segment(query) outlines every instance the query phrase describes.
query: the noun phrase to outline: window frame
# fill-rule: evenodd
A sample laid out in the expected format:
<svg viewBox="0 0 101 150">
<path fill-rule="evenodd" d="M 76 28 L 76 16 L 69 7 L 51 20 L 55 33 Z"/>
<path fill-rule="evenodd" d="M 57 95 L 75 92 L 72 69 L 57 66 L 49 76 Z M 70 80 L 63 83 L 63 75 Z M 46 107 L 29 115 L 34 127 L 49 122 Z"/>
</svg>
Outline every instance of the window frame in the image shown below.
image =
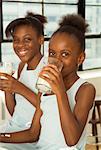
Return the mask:
<svg viewBox="0 0 101 150">
<path fill-rule="evenodd" d="M 86 14 L 85 10 L 86 6 L 100 6 L 94 3 L 95 4 L 88 4 L 87 5 L 86 0 L 78 0 L 78 2 L 76 3 L 69 2 L 67 3 L 68 2 L 62 3 L 58 3 L 54 2 L 56 3 L 45 2 L 44 0 L 40 1 L 35 0 L 37 1 L 34 2 L 30 1 L 26 1 L 18 0 L 20 1 L 14 0 L 16 1 L 10 0 L 11 1 L 7 0 L 3 0 L 3 2 L 2 1 L 2 0 L 0 2 L 0 36 L 1 34 L 0 39 L 0 61 L 2 61 L 2 55 L 1 48 L 1 44 L 4 43 L 12 42 L 12 40 L 4 39 L 3 34 L 3 13 L 2 6 L 3 4 L 1 3 L 5 2 L 10 3 L 14 2 L 15 3 L 19 2 L 17 3 L 32 3 L 41 4 L 42 6 L 42 13 L 44 16 L 44 5 L 46 4 L 51 5 L 49 4 L 53 5 L 51 4 L 55 5 L 53 4 L 60 5 L 69 5 L 67 6 L 72 5 L 77 5 L 77 13 L 81 15 L 81 16 L 85 18 L 85 14 Z M 85 35 L 85 39 L 101 38 L 101 33 L 97 33 L 93 34 L 93 33 L 90 34 L 91 33 Z M 45 40 L 45 41 L 49 41 L 50 37 L 47 37 L 46 35 Z M 80 71 L 83 70 L 83 66 L 82 64 L 79 68 Z"/>
</svg>

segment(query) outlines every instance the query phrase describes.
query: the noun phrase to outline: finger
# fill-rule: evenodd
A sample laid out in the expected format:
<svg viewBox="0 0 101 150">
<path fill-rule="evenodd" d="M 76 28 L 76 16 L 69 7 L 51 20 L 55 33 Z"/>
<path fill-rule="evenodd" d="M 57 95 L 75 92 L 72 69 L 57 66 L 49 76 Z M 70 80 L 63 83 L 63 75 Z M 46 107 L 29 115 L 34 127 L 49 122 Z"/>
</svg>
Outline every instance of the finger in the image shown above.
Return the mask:
<svg viewBox="0 0 101 150">
<path fill-rule="evenodd" d="M 40 73 L 39 75 L 44 74 L 48 73 L 46 72 L 51 72 L 53 74 L 57 76 L 58 72 L 53 69 L 54 68 L 48 67 L 47 67 L 43 68 L 43 69 Z"/>
<path fill-rule="evenodd" d="M 48 78 L 45 76 L 41 76 L 41 78 L 42 78 L 46 81 L 48 82 L 52 89 L 53 85 L 54 86 L 59 84 L 55 84 L 58 82 L 55 80 L 51 80 L 53 79 Z"/>
<path fill-rule="evenodd" d="M 59 72 L 59 70 L 57 66 L 52 64 L 48 64 L 45 68 L 50 68 L 56 71 L 57 72 Z"/>
<path fill-rule="evenodd" d="M 41 73 L 40 77 L 47 81 L 49 84 L 56 83 L 58 82 L 57 77 L 56 77 L 52 74 L 50 72 L 46 72 L 42 74 Z"/>
<path fill-rule="evenodd" d="M 10 83 L 10 81 L 6 79 L 0 79 L 0 85 L 9 85 Z"/>
<path fill-rule="evenodd" d="M 0 83 L 0 89 L 4 91 L 8 91 L 11 90 L 11 83 L 10 85 L 9 80 L 5 79 L 7 80 L 2 79 Z"/>
<path fill-rule="evenodd" d="M 11 92 L 11 90 L 7 87 L 0 87 L 0 90 L 7 92 Z"/>
<path fill-rule="evenodd" d="M 13 78 L 11 76 L 11 75 L 5 73 L 1 73 L 0 71 L 0 76 L 3 76 L 9 79 Z"/>
<path fill-rule="evenodd" d="M 58 72 L 52 68 L 50 67 L 46 67 L 46 69 L 45 67 L 43 71 L 42 69 L 42 72 L 38 75 L 41 76 L 42 75 L 47 77 L 53 80 L 57 80 L 55 79 L 59 80 L 60 78 L 61 73 L 59 72 Z"/>
</svg>

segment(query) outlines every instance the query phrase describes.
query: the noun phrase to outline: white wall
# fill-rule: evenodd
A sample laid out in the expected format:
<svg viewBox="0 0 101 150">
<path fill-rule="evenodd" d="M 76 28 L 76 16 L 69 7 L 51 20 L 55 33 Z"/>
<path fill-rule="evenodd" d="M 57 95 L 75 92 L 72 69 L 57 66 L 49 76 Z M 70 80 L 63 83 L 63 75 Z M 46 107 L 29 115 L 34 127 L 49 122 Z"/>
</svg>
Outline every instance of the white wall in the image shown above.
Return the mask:
<svg viewBox="0 0 101 150">
<path fill-rule="evenodd" d="M 79 76 L 83 78 L 94 85 L 96 89 L 96 96 L 101 96 L 101 69 L 94 69 L 96 70 L 83 71 L 79 71 L 78 74 L 81 75 Z"/>
</svg>

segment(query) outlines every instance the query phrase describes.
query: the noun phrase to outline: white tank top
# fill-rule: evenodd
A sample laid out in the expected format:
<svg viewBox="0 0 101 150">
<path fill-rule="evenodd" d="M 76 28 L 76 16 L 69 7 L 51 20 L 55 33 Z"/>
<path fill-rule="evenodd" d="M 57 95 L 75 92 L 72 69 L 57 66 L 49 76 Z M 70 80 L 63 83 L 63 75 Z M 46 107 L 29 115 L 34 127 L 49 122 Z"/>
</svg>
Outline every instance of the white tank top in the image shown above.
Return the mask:
<svg viewBox="0 0 101 150">
<path fill-rule="evenodd" d="M 10 129 L 11 131 L 15 131 L 19 130 L 20 127 L 22 129 L 20 130 L 27 128 L 29 128 L 31 124 L 33 116 L 35 112 L 35 107 L 24 97 L 19 94 L 15 94 L 16 104 L 14 112 L 7 129 L 10 133 Z M 29 88 L 36 93 L 38 93 L 37 89 L 36 88 L 36 83 L 38 76 L 39 73 L 43 66 L 43 58 L 42 58 L 35 70 L 27 70 L 27 65 L 26 63 L 21 73 L 19 80 L 21 82 Z"/>
<path fill-rule="evenodd" d="M 61 127 L 59 114 L 57 102 L 56 97 L 55 95 L 50 95 L 48 96 L 42 96 L 41 103 L 41 108 L 43 112 L 43 114 L 41 120 L 41 132 L 39 140 L 37 146 L 38 144 L 39 149 L 46 150 L 60 150 L 62 148 L 69 148 L 66 144 L 63 133 Z M 75 96 L 79 88 L 82 84 L 86 82 L 86 81 L 80 78 L 72 85 L 72 86 L 67 92 L 71 109 L 73 111 L 76 102 L 75 100 Z M 85 145 L 86 137 L 85 130 L 84 128 L 84 132 L 83 132 L 81 137 L 79 141 L 76 146 L 77 149 L 83 150 L 83 149 Z M 71 134 L 73 134 L 72 132 Z"/>
</svg>

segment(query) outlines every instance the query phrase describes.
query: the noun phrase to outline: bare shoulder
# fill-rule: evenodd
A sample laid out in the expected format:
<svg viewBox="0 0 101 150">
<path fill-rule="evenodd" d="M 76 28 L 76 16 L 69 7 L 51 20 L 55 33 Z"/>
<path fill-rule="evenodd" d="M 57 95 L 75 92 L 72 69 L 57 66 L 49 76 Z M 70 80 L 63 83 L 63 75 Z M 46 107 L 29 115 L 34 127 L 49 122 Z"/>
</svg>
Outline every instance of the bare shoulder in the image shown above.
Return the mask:
<svg viewBox="0 0 101 150">
<path fill-rule="evenodd" d="M 78 91 L 83 94 L 84 93 L 85 94 L 86 93 L 87 94 L 88 93 L 92 95 L 93 93 L 95 97 L 96 90 L 94 85 L 88 82 L 84 82 L 86 83 L 83 83 L 80 87 Z"/>
<path fill-rule="evenodd" d="M 96 90 L 95 91 L 95 86 L 92 84 L 88 82 L 83 83 L 80 87 L 81 92 L 83 90 L 85 90 L 95 92 Z"/>
<path fill-rule="evenodd" d="M 84 82 L 86 83 L 83 83 L 80 87 L 77 92 L 77 95 L 81 95 L 82 94 L 83 95 L 88 94 L 92 95 L 93 93 L 95 96 L 96 91 L 95 86 L 92 84 L 88 82 Z"/>
<path fill-rule="evenodd" d="M 84 104 L 82 105 L 87 107 L 87 105 L 90 107 L 92 107 L 93 103 L 95 98 L 96 90 L 93 84 L 89 83 L 90 82 L 85 82 L 85 83 L 81 85 L 77 92 L 76 97 L 76 102 L 77 100 L 79 104 L 79 102 L 82 104 Z"/>
</svg>

